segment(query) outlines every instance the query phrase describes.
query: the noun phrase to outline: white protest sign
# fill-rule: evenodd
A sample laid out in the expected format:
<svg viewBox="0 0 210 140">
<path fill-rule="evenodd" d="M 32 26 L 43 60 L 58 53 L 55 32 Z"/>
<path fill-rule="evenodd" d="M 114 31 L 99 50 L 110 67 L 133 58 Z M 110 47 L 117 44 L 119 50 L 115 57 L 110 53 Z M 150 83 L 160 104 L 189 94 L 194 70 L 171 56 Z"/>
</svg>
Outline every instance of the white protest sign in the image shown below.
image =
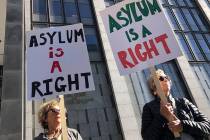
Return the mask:
<svg viewBox="0 0 210 140">
<path fill-rule="evenodd" d="M 168 61 L 177 57 L 182 54 L 177 41 L 161 8 L 160 4 L 155 0 L 126 0 L 122 2 L 108 8 L 101 12 L 102 19 L 104 24 L 117 65 L 121 75 L 124 75 L 139 71 L 152 66 Z"/>
<path fill-rule="evenodd" d="M 73 25 L 58 27 L 54 27 L 30 31 L 26 33 L 26 74 L 27 94 L 29 100 L 33 100 L 47 98 L 53 98 L 59 95 L 76 93 L 90 91 L 95 90 L 93 78 L 91 70 L 84 32 L 82 24 L 77 24 Z"/>
</svg>

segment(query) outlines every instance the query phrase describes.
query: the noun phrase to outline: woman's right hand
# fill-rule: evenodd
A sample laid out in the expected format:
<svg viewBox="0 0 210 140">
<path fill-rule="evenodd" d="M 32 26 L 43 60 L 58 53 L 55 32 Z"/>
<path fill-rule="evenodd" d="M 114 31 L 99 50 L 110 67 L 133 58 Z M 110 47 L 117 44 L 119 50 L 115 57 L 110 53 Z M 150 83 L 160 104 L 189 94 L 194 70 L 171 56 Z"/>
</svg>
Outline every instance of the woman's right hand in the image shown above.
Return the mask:
<svg viewBox="0 0 210 140">
<path fill-rule="evenodd" d="M 169 121 L 171 120 L 171 117 L 174 117 L 174 113 L 172 105 L 169 103 L 163 103 L 161 100 L 160 105 L 160 113 L 163 117 Z"/>
</svg>

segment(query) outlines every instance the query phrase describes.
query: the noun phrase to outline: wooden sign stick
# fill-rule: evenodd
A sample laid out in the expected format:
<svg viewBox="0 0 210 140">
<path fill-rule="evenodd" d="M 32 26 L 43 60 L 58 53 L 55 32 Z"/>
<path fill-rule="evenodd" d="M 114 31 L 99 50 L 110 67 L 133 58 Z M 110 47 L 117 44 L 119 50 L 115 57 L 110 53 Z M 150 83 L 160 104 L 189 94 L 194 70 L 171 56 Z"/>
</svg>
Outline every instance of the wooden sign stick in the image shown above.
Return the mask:
<svg viewBox="0 0 210 140">
<path fill-rule="evenodd" d="M 67 131 L 66 118 L 67 120 L 65 113 L 66 113 L 65 110 L 64 99 L 63 95 L 60 95 L 59 98 L 59 105 L 61 112 L 61 121 L 62 135 L 62 140 L 68 140 L 67 137 L 68 136 Z"/>
<path fill-rule="evenodd" d="M 163 93 L 159 80 L 157 76 L 156 75 L 156 69 L 154 67 L 150 67 L 150 71 L 154 80 L 155 85 L 156 87 L 156 91 L 161 100 L 165 105 L 166 103 L 167 105 L 168 101 L 166 97 Z M 173 132 L 173 133 L 176 138 L 181 136 L 180 135 L 178 132 L 177 132 Z M 171 117 L 169 121 L 172 121 L 176 118 L 173 117 Z"/>
</svg>

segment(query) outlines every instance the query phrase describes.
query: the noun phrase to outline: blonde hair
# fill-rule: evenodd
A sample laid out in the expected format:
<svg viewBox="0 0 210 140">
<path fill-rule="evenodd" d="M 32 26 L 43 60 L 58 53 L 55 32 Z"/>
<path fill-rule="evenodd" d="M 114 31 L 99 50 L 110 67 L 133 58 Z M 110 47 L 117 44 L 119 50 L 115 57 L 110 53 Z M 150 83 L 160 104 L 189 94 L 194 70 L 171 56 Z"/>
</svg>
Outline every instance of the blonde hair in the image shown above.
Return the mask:
<svg viewBox="0 0 210 140">
<path fill-rule="evenodd" d="M 46 121 L 47 115 L 47 114 L 49 110 L 50 109 L 56 106 L 59 106 L 59 102 L 56 100 L 53 100 L 46 102 L 41 105 L 38 113 L 38 118 L 39 122 L 44 129 L 48 129 L 48 125 Z"/>
<path fill-rule="evenodd" d="M 153 76 L 151 74 L 148 80 L 148 83 L 151 91 L 153 92 L 151 93 L 155 93 L 156 92 L 156 88 Z M 167 76 L 164 72 L 163 70 L 159 69 L 157 70 L 156 70 L 155 74 L 158 79 L 159 79 L 160 76 Z M 170 82 L 171 85 L 171 80 L 169 80 Z"/>
</svg>

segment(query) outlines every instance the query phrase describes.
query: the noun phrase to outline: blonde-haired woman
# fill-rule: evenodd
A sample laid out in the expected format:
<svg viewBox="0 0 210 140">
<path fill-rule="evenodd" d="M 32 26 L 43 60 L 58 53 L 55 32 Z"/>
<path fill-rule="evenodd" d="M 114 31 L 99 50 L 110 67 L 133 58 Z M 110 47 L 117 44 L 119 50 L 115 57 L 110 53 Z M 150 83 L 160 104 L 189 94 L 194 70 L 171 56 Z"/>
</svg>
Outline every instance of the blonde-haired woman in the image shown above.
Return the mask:
<svg viewBox="0 0 210 140">
<path fill-rule="evenodd" d="M 38 118 L 40 123 L 44 130 L 44 133 L 40 133 L 39 136 L 35 137 L 35 139 L 33 140 L 60 140 L 61 138 L 62 131 L 61 126 L 61 117 L 59 103 L 57 100 L 52 100 L 50 101 L 45 103 L 41 105 L 40 109 L 38 113 Z M 68 140 L 82 140 L 82 139 L 79 133 L 74 129 L 69 128 L 67 129 L 68 133 Z"/>
<path fill-rule="evenodd" d="M 210 133 L 210 122 L 206 116 L 200 112 L 198 108 L 185 98 L 173 98 L 170 92 L 172 82 L 169 76 L 165 74 L 163 70 L 156 70 L 156 75 L 159 80 L 161 88 L 163 93 L 168 99 L 169 103 L 165 104 L 161 102 L 159 96 L 156 91 L 157 89 L 154 83 L 154 79 L 151 75 L 148 81 L 150 89 L 155 98 L 152 102 L 146 103 L 143 109 L 142 120 L 142 126 L 141 133 L 144 140 L 203 140 L 207 138 Z M 181 134 L 179 138 L 175 138 L 172 132 L 177 132 Z M 175 121 L 171 121 L 170 117 L 173 117 Z"/>
</svg>

